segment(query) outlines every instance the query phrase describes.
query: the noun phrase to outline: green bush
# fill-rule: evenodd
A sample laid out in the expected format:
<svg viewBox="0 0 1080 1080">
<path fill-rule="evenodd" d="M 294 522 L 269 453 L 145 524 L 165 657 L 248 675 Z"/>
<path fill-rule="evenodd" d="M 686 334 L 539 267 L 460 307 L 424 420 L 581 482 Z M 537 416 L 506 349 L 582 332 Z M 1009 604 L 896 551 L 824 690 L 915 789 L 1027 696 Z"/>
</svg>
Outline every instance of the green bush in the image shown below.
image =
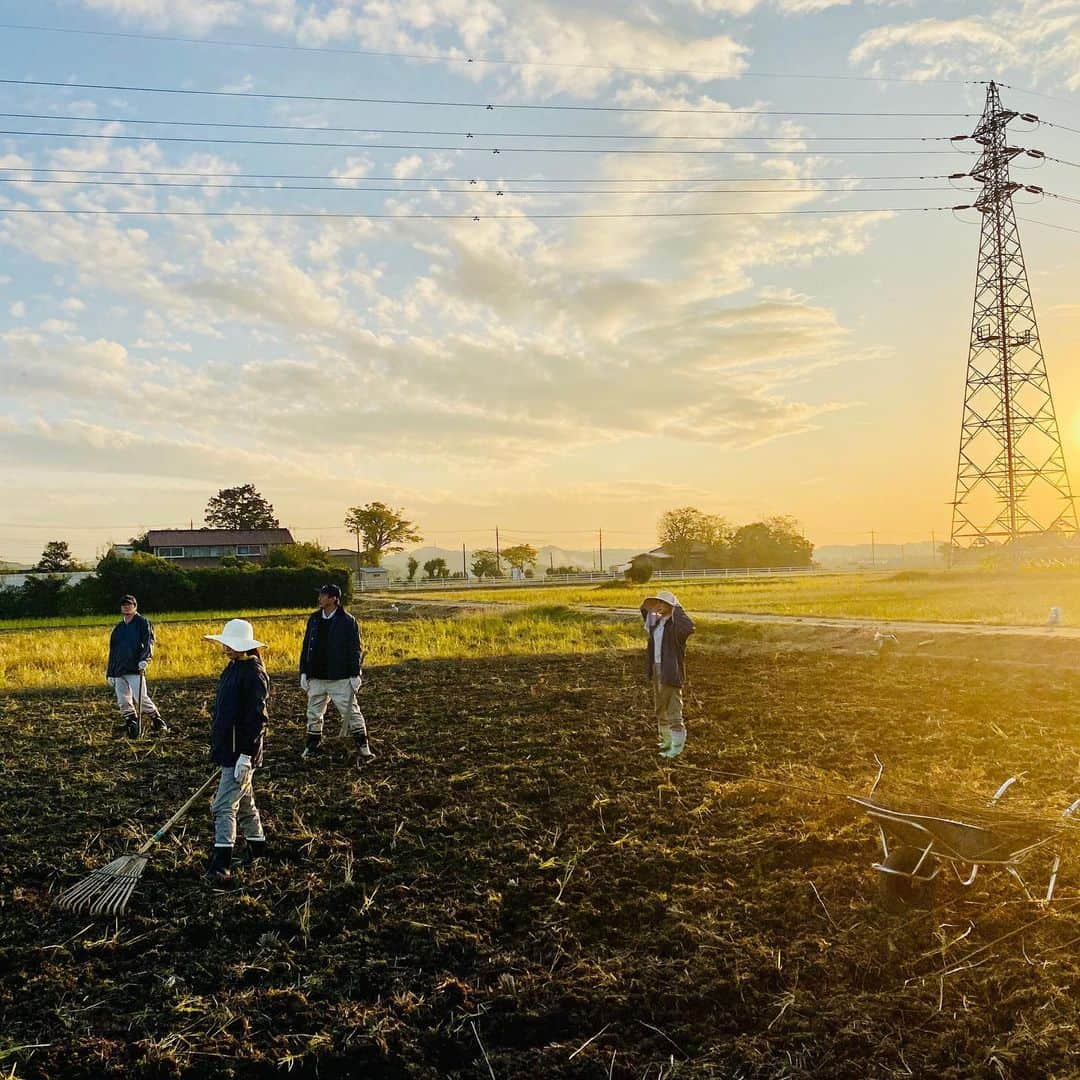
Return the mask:
<svg viewBox="0 0 1080 1080">
<path fill-rule="evenodd" d="M 652 567 L 646 564 L 638 563 L 633 563 L 625 575 L 632 582 L 636 584 L 646 584 L 652 577 L 653 571 Z"/>
</svg>

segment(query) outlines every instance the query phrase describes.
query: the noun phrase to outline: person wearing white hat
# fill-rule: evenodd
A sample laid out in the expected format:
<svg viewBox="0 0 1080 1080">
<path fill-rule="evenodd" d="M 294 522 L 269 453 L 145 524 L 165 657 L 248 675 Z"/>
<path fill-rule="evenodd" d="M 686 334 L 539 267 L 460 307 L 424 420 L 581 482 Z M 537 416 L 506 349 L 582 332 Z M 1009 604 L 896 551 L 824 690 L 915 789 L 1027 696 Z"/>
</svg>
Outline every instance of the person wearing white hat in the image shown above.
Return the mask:
<svg viewBox="0 0 1080 1080">
<path fill-rule="evenodd" d="M 269 680 L 259 652 L 264 645 L 255 638 L 250 621 L 233 619 L 226 623 L 221 633 L 205 635 L 206 639 L 221 644 L 229 662 L 221 674 L 212 713 L 211 760 L 221 766 L 221 777 L 217 794 L 213 803 L 214 845 L 206 877 L 213 883 L 224 883 L 230 878 L 233 852 L 239 826 L 246 842 L 245 864 L 266 854 L 266 839 L 253 790 L 253 772 L 262 764 L 265 733 L 268 722 L 267 706 Z"/>
<path fill-rule="evenodd" d="M 683 752 L 687 735 L 683 714 L 682 688 L 685 682 L 685 656 L 687 640 L 694 631 L 694 625 L 674 594 L 667 590 L 660 590 L 643 601 L 640 609 L 649 639 L 646 649 L 646 673 L 652 684 L 655 717 L 657 724 L 660 755 L 666 758 L 676 758 Z"/>
</svg>

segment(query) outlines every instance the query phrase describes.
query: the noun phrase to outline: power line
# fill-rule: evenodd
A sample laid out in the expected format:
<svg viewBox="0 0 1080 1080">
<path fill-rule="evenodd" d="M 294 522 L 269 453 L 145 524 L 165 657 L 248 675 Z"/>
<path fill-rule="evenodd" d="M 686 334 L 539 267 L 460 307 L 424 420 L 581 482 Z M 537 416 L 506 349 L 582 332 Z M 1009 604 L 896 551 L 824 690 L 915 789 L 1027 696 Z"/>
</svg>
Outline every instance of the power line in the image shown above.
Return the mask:
<svg viewBox="0 0 1080 1080">
<path fill-rule="evenodd" d="M 0 85 L 36 86 L 57 88 L 264 100 L 312 101 L 357 104 L 378 104 L 435 107 L 520 110 L 652 114 L 786 116 L 819 117 L 976 118 L 978 113 L 890 111 L 776 110 L 714 108 L 677 108 L 669 107 L 481 102 L 329 95 L 291 94 L 268 92 L 199 89 L 68 82 L 41 80 L 0 78 Z"/>
<path fill-rule="evenodd" d="M 956 136 L 775 136 L 771 135 L 739 136 L 658 135 L 632 134 L 548 132 L 493 132 L 437 129 L 409 129 L 254 123 L 145 119 L 30 113 L 0 112 L 0 116 L 9 119 L 101 123 L 113 123 L 148 126 L 224 128 L 229 129 L 411 135 L 474 138 L 583 139 L 645 141 L 747 142 L 953 142 Z"/>
<path fill-rule="evenodd" d="M 2 23 L 1 29 L 191 44 L 205 46 L 231 47 L 330 54 L 356 55 L 469 65 L 491 65 L 627 72 L 647 72 L 677 75 L 688 75 L 718 79 L 765 78 L 807 80 L 954 85 L 985 85 L 985 80 L 959 79 L 924 79 L 896 77 L 779 72 L 744 71 L 732 73 L 650 66 L 630 66 L 523 60 L 512 58 L 500 58 L 353 48 L 202 38 L 36 25 Z"/>
<path fill-rule="evenodd" d="M 773 194 L 801 193 L 822 194 L 859 194 L 869 192 L 932 192 L 976 190 L 950 186 L 892 186 L 840 187 L 803 186 L 799 187 L 656 188 L 648 189 L 604 188 L 592 189 L 482 188 L 478 187 L 432 188 L 394 186 L 368 186 L 361 189 L 330 185 L 289 185 L 242 183 L 232 184 L 209 184 L 150 181 L 92 180 L 47 178 L 21 178 L 0 176 L 0 184 L 67 185 L 85 187 L 118 187 L 139 189 L 154 188 L 206 191 L 230 191 L 255 190 L 276 192 L 311 191 L 351 194 L 362 192 L 430 195 L 481 195 L 498 197 L 517 195 L 549 196 L 614 195 L 704 195 L 758 193 Z"/>
<path fill-rule="evenodd" d="M 128 135 L 108 133 L 89 133 L 0 130 L 0 136 L 31 137 L 161 143 L 204 144 L 239 146 L 276 146 L 281 147 L 383 150 L 478 152 L 488 154 L 557 154 L 580 155 L 584 154 L 670 156 L 773 156 L 778 153 L 788 156 L 821 156 L 821 150 L 786 150 L 777 152 L 739 149 L 654 149 L 591 147 L 499 147 L 375 143 L 342 143 L 336 142 L 172 136 Z M 938 156 L 972 152 L 949 150 L 843 150 L 843 155 L 880 156 Z"/>
<path fill-rule="evenodd" d="M 959 179 L 970 174 L 883 174 L 863 176 L 778 177 L 774 176 L 726 177 L 713 176 L 701 177 L 582 178 L 502 177 L 495 178 L 442 176 L 436 177 L 424 176 L 402 177 L 369 175 L 354 177 L 319 174 L 213 172 L 60 168 L 32 166 L 0 166 L 0 172 L 32 172 L 69 175 L 150 176 L 246 179 L 317 180 L 358 183 L 394 181 L 420 183 L 466 183 L 472 185 L 483 183 L 548 183 L 555 184 L 578 183 L 588 184 L 673 183 L 731 183 L 760 182 L 780 183 L 798 179 L 833 182 L 900 180 L 928 180 Z"/>
<path fill-rule="evenodd" d="M 89 216 L 180 217 L 295 219 L 436 220 L 468 220 L 472 221 L 509 220 L 558 220 L 648 218 L 697 218 L 861 214 L 952 211 L 971 208 L 964 206 L 937 206 L 807 209 L 775 211 L 686 211 L 591 213 L 489 214 L 414 214 L 374 213 L 363 211 L 273 211 L 155 210 L 0 207 L 0 214 Z"/>
</svg>

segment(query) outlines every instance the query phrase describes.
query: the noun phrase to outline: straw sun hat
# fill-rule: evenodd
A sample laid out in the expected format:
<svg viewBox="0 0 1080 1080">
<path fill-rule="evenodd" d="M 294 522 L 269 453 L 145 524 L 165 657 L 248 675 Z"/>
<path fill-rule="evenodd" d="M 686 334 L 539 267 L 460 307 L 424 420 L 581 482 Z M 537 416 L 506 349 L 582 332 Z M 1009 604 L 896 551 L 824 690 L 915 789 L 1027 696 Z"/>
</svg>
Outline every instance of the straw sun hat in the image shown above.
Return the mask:
<svg viewBox="0 0 1080 1080">
<path fill-rule="evenodd" d="M 244 619 L 232 619 L 225 624 L 221 633 L 204 635 L 205 639 L 220 643 L 237 652 L 245 652 L 253 649 L 262 648 L 266 644 L 254 639 L 252 624 Z"/>
</svg>

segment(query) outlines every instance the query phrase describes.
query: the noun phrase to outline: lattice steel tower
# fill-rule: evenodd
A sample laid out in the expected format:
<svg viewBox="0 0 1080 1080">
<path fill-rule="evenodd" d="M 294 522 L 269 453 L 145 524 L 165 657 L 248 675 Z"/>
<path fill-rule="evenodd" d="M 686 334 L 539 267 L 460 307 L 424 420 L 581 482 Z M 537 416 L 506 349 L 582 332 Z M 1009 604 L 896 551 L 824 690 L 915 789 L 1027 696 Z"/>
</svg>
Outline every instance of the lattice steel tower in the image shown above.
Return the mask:
<svg viewBox="0 0 1080 1080">
<path fill-rule="evenodd" d="M 1002 106 L 996 84 L 989 83 L 984 112 L 972 136 L 984 149 L 970 176 L 984 186 L 974 206 L 983 214 L 952 525 L 952 543 L 963 547 L 1048 535 L 1077 536 L 1078 522 L 1033 307 L 1012 198 L 1023 185 L 1011 181 L 1009 163 L 1024 150 L 1008 145 L 1006 126 L 1019 114 Z"/>
</svg>

